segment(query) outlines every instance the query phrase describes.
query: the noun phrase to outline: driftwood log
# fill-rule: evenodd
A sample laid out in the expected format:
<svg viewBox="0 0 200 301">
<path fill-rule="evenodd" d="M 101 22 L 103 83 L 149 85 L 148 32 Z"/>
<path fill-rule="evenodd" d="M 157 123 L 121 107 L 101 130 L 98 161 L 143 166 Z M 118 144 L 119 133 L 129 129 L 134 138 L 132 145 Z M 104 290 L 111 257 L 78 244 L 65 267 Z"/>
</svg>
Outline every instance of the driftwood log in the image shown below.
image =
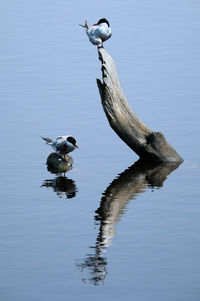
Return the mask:
<svg viewBox="0 0 200 301">
<path fill-rule="evenodd" d="M 101 98 L 104 111 L 111 127 L 124 142 L 142 159 L 152 162 L 160 162 L 164 163 L 173 162 L 180 163 L 184 161 L 175 150 L 167 141 L 161 132 L 154 132 L 141 121 L 131 109 L 123 93 L 118 77 L 114 61 L 104 48 L 99 48 L 98 51 L 100 60 L 102 64 L 102 78 L 103 82 L 97 78 L 97 83 Z"/>
</svg>

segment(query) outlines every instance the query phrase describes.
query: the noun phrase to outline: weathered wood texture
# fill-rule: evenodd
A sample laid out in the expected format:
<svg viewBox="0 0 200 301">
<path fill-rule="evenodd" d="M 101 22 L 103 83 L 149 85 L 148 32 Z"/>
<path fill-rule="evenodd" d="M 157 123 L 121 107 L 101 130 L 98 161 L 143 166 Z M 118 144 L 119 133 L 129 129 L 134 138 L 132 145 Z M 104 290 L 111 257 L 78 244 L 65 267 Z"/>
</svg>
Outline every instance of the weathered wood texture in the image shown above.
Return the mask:
<svg viewBox="0 0 200 301">
<path fill-rule="evenodd" d="M 98 51 L 100 60 L 102 64 L 102 78 L 103 82 L 97 78 L 97 83 L 102 101 L 102 105 L 111 127 L 124 142 L 141 158 L 155 162 L 182 162 L 183 160 L 175 150 L 166 140 L 164 136 L 161 132 L 154 132 L 141 121 L 131 109 L 123 93 L 118 77 L 114 61 L 104 48 L 99 48 Z"/>
</svg>

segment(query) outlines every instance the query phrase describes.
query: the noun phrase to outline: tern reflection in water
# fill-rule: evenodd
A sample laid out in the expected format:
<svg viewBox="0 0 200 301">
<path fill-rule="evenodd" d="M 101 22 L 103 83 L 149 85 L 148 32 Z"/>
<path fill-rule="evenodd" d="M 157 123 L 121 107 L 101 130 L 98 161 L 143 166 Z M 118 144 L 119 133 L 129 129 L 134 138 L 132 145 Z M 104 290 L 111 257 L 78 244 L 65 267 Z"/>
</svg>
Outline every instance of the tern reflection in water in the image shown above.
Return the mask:
<svg viewBox="0 0 200 301">
<path fill-rule="evenodd" d="M 52 187 L 53 189 L 57 194 L 60 198 L 72 198 L 76 196 L 77 191 L 78 191 L 74 181 L 65 177 L 65 173 L 71 170 L 72 169 L 73 159 L 69 155 L 65 155 L 64 159 L 60 157 L 57 153 L 51 153 L 47 158 L 47 163 L 46 161 L 47 169 L 47 170 L 53 174 L 60 175 L 53 179 L 49 179 L 45 180 L 41 187 Z M 64 173 L 64 176 L 61 176 L 62 173 Z"/>
<path fill-rule="evenodd" d="M 87 254 L 87 256 L 78 266 L 82 272 L 87 269 L 89 273 L 87 279 L 81 279 L 85 282 L 86 281 L 93 283 L 95 285 L 99 285 L 103 283 L 107 273 L 107 261 L 106 257 L 102 255 L 103 251 L 105 252 L 106 247 L 110 246 L 112 239 L 115 234 L 115 224 L 120 221 L 121 214 L 124 213 L 127 203 L 131 200 L 136 198 L 138 194 L 142 193 L 149 187 L 153 188 L 156 187 L 161 188 L 165 180 L 170 173 L 177 168 L 181 164 L 150 164 L 139 159 L 135 164 L 130 167 L 120 174 L 112 182 L 105 191 L 101 199 L 99 208 L 96 211 L 97 215 L 93 217 L 99 224 L 99 232 L 97 236 L 96 242 L 94 247 L 89 247 L 94 249 L 94 254 Z"/>
<path fill-rule="evenodd" d="M 60 198 L 71 198 L 75 197 L 78 190 L 76 186 L 74 181 L 65 177 L 60 176 L 53 179 L 45 180 L 41 187 L 52 187 L 53 189 L 57 194 Z"/>
</svg>

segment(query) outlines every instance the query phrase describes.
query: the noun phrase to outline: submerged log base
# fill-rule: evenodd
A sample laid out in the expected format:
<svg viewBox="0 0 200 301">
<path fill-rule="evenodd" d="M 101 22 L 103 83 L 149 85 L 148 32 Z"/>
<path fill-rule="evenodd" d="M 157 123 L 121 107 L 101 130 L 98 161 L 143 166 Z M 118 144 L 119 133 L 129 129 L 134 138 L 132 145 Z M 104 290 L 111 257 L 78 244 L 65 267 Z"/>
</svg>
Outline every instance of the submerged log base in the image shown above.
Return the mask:
<svg viewBox="0 0 200 301">
<path fill-rule="evenodd" d="M 114 61 L 104 48 L 99 48 L 98 51 L 100 60 L 102 64 L 102 78 L 103 82 L 97 78 L 97 83 L 99 90 L 104 111 L 111 127 L 124 142 L 141 158 L 153 162 L 178 162 L 180 163 L 184 161 L 175 150 L 167 141 L 161 132 L 154 132 L 141 121 L 131 109 L 124 95 L 121 87 L 119 81 Z"/>
<path fill-rule="evenodd" d="M 58 174 L 59 173 L 65 173 L 72 169 L 73 160 L 71 156 L 67 155 L 65 157 L 65 162 L 57 153 L 53 152 L 48 156 L 46 164 L 47 164 L 47 169 L 52 173 Z"/>
</svg>

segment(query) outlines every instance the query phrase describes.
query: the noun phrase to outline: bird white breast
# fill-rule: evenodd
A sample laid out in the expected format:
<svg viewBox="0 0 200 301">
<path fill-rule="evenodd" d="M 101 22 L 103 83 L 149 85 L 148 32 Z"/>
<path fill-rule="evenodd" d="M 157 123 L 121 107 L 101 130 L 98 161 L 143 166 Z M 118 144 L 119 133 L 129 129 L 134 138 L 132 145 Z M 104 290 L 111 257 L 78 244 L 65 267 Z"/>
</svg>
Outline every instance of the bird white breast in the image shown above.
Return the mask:
<svg viewBox="0 0 200 301">
<path fill-rule="evenodd" d="M 97 32 L 98 36 L 103 40 L 101 41 L 104 41 L 110 38 L 111 36 L 111 30 L 106 23 L 104 23 L 100 24 L 97 28 Z"/>
<path fill-rule="evenodd" d="M 110 38 L 111 36 L 111 30 L 106 23 L 102 23 L 102 24 L 96 26 L 92 26 L 86 31 L 90 41 L 92 44 L 97 45 Z"/>
</svg>

